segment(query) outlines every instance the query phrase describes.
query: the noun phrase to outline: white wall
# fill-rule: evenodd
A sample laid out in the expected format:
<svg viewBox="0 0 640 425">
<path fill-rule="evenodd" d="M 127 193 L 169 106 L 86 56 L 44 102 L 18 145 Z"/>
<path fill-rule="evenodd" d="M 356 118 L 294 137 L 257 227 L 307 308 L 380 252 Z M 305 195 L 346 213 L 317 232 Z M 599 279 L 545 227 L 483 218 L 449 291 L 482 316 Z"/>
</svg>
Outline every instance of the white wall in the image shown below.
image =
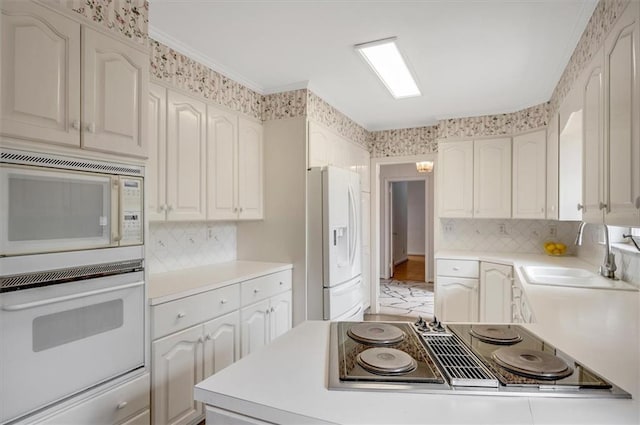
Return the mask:
<svg viewBox="0 0 640 425">
<path fill-rule="evenodd" d="M 392 215 L 393 221 L 392 231 L 393 261 L 394 265 L 401 263 L 407 259 L 407 244 L 408 222 L 408 182 L 394 182 L 392 185 Z"/>
<path fill-rule="evenodd" d="M 425 255 L 425 181 L 409 181 L 407 184 L 407 251 L 408 255 Z"/>
</svg>

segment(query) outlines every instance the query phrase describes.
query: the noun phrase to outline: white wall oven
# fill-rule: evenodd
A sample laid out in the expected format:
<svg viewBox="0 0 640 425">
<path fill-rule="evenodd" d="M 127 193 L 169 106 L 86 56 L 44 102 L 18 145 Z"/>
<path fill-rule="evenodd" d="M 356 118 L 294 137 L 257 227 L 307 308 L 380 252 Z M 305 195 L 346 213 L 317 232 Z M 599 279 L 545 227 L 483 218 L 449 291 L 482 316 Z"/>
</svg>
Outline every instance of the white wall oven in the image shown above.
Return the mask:
<svg viewBox="0 0 640 425">
<path fill-rule="evenodd" d="M 0 170 L 0 424 L 20 421 L 74 395 L 144 367 L 145 355 L 145 303 L 143 225 L 143 167 L 74 159 L 24 152 L 1 150 Z"/>
</svg>

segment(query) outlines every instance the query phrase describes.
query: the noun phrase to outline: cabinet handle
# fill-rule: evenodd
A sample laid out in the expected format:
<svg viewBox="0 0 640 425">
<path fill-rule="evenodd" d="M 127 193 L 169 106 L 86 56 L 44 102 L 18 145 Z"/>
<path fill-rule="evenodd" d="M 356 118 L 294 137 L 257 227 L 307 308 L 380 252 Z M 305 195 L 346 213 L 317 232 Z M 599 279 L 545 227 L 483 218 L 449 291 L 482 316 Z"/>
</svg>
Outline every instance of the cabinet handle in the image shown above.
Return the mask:
<svg viewBox="0 0 640 425">
<path fill-rule="evenodd" d="M 127 401 L 123 401 L 117 404 L 117 409 L 120 410 L 121 410 L 128 405 L 128 403 Z"/>
<path fill-rule="evenodd" d="M 258 287 L 257 289 L 256 287 L 253 292 L 255 293 L 253 294 L 257 294 L 259 291 Z"/>
<path fill-rule="evenodd" d="M 78 120 L 73 120 L 71 124 L 73 129 L 78 130 L 80 130 L 80 121 Z"/>
<path fill-rule="evenodd" d="M 459 271 L 461 269 L 458 267 L 453 267 L 452 269 L 455 271 Z"/>
<path fill-rule="evenodd" d="M 270 309 L 267 309 L 266 312 L 267 316 L 270 312 Z"/>
<path fill-rule="evenodd" d="M 285 283 L 281 281 L 280 280 L 279 285 L 283 285 Z"/>
<path fill-rule="evenodd" d="M 241 206 L 239 209 L 239 212 L 243 212 L 243 208 Z"/>
<path fill-rule="evenodd" d="M 197 342 L 201 344 L 204 342 L 204 338 L 205 337 L 201 336 L 199 337 Z"/>
<path fill-rule="evenodd" d="M 226 299 L 221 299 L 220 302 L 220 304 L 225 304 L 229 301 Z"/>
<path fill-rule="evenodd" d="M 636 209 L 640 209 L 640 196 L 638 196 L 635 201 L 635 205 Z"/>
<path fill-rule="evenodd" d="M 96 130 L 95 123 L 89 123 L 86 127 L 86 131 L 90 133 L 95 133 L 95 128 Z"/>
<path fill-rule="evenodd" d="M 238 208 L 236 207 L 234 207 L 233 210 L 233 212 L 238 212 Z"/>
<path fill-rule="evenodd" d="M 580 203 L 578 203 L 577 206 L 577 210 L 579 211 L 584 209 L 584 205 Z"/>
<path fill-rule="evenodd" d="M 607 208 L 607 204 L 602 202 L 599 203 L 599 208 L 600 210 L 605 209 Z"/>
<path fill-rule="evenodd" d="M 179 312 L 177 315 L 178 318 L 183 318 L 187 315 L 183 312 Z"/>
<path fill-rule="evenodd" d="M 205 340 L 211 340 L 212 338 L 212 337 L 211 333 L 207 333 L 205 337 Z"/>
</svg>

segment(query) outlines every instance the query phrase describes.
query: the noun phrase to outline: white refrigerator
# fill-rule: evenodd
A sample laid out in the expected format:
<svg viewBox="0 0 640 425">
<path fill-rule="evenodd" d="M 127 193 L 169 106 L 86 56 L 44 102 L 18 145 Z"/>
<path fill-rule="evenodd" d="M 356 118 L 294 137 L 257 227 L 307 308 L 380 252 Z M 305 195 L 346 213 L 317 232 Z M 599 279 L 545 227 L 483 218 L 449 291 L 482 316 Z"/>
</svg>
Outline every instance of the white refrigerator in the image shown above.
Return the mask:
<svg viewBox="0 0 640 425">
<path fill-rule="evenodd" d="M 331 166 L 309 169 L 307 184 L 307 319 L 318 320 L 361 321 L 363 317 L 363 303 L 361 269 L 361 224 L 360 201 L 360 182 L 358 173 Z"/>
</svg>

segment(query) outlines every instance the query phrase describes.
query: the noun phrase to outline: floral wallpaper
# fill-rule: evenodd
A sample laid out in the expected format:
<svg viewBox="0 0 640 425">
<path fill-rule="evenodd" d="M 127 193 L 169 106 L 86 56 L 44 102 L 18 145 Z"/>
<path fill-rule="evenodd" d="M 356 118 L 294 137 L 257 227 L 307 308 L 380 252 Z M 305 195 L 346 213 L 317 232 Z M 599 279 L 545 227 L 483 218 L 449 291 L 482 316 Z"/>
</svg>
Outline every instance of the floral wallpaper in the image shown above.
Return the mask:
<svg viewBox="0 0 640 425">
<path fill-rule="evenodd" d="M 582 71 L 602 44 L 605 38 L 629 2 L 631 0 L 600 0 L 593 13 L 570 59 L 562 75 L 552 94 L 550 102 L 550 115 L 554 115 L 558 110 L 560 105 L 568 93 Z"/>
<path fill-rule="evenodd" d="M 291 91 L 266 95 L 262 97 L 262 120 L 264 121 L 305 116 L 307 112 L 308 89 L 300 89 Z"/>
<path fill-rule="evenodd" d="M 336 131 L 342 136 L 351 141 L 368 148 L 368 131 L 319 97 L 319 96 L 308 90 L 307 113 L 308 117 Z"/>
<path fill-rule="evenodd" d="M 148 26 L 149 4 L 147 0 L 52 0 L 60 5 L 76 12 L 91 20 L 140 44 L 146 44 L 148 36 Z"/>
<path fill-rule="evenodd" d="M 432 126 L 412 128 L 379 131 L 369 132 L 369 147 L 373 157 L 408 156 L 437 152 L 437 141 L 436 141 L 438 126 Z"/>
<path fill-rule="evenodd" d="M 149 45 L 150 53 L 150 72 L 152 77 L 170 84 L 175 87 L 188 91 L 236 111 L 240 112 L 258 119 L 262 119 L 262 95 L 184 55 L 157 41 L 150 39 Z"/>
</svg>

